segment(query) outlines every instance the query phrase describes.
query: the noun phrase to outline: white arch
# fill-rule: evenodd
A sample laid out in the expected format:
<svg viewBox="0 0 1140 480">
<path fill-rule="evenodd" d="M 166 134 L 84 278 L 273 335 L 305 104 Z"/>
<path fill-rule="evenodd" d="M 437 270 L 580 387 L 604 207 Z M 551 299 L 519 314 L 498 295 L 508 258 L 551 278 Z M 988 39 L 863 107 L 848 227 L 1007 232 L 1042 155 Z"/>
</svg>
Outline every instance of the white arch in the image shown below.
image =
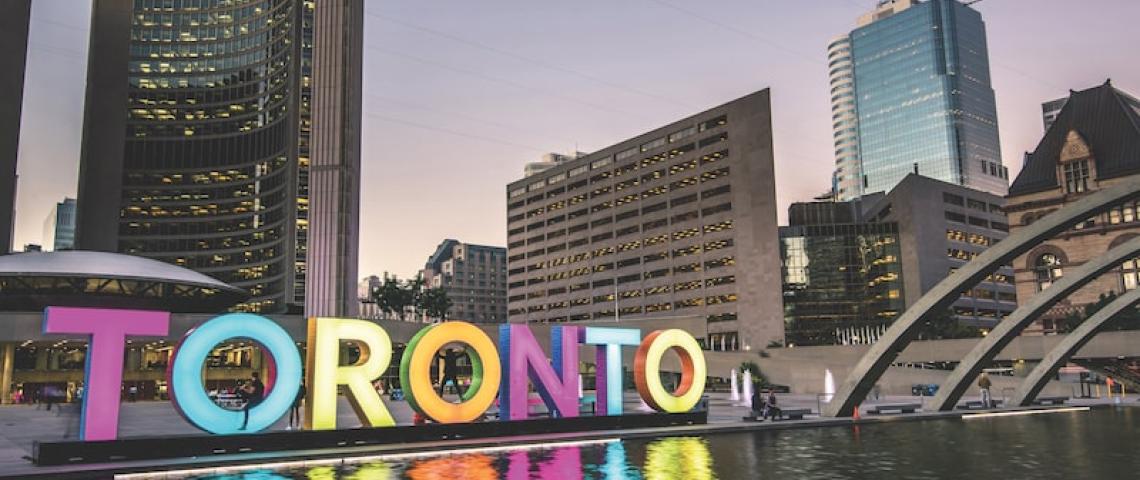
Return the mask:
<svg viewBox="0 0 1140 480">
<path fill-rule="evenodd" d="M 1133 178 L 1086 196 L 1050 214 L 994 245 L 938 284 L 901 315 L 853 368 L 831 402 L 824 409 L 824 416 L 850 416 L 893 360 L 911 341 L 928 315 L 945 310 L 956 300 L 964 289 L 973 287 L 1000 266 L 1008 263 L 1034 246 L 1122 202 L 1140 196 L 1140 178 Z"/>
<path fill-rule="evenodd" d="M 1059 280 L 1050 287 L 1031 298 L 993 328 L 962 360 L 939 389 L 933 400 L 934 407 L 944 411 L 953 410 L 957 402 L 970 385 L 973 379 L 1027 326 L 1057 303 L 1101 275 L 1120 266 L 1122 262 L 1140 254 L 1140 237 L 1128 241 L 1104 254 L 1068 272 Z"/>
<path fill-rule="evenodd" d="M 1032 402 L 1052 377 L 1053 373 L 1074 354 L 1098 333 L 1099 329 L 1119 315 L 1132 309 L 1140 300 L 1140 289 L 1134 289 L 1123 294 L 1097 312 L 1091 317 L 1087 319 L 1050 351 L 1030 373 L 1019 387 L 1011 400 L 1011 404 L 1026 406 Z"/>
</svg>

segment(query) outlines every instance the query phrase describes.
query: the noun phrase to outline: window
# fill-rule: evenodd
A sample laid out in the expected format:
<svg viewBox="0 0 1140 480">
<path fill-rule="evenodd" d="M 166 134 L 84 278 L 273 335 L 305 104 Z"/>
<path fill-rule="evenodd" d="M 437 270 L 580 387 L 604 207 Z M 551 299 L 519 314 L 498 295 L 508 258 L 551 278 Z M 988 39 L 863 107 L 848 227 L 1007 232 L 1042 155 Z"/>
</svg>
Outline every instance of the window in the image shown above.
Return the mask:
<svg viewBox="0 0 1140 480">
<path fill-rule="evenodd" d="M 665 145 L 666 141 L 666 137 L 661 137 L 641 145 L 640 150 L 644 152 L 648 151 L 661 146 Z"/>
<path fill-rule="evenodd" d="M 1140 284 L 1140 258 L 1134 258 L 1124 262 L 1122 266 L 1123 284 L 1124 291 L 1135 290 Z"/>
<path fill-rule="evenodd" d="M 1049 287 L 1063 276 L 1063 270 L 1061 260 L 1055 255 L 1051 253 L 1047 253 L 1040 256 L 1035 262 L 1034 267 L 1036 282 L 1038 291 L 1043 291 Z"/>
<path fill-rule="evenodd" d="M 1073 161 L 1063 164 L 1062 169 L 1066 193 L 1081 193 L 1088 190 L 1088 182 L 1090 175 L 1088 160 L 1081 160 L 1077 161 Z"/>
<path fill-rule="evenodd" d="M 697 133 L 696 125 L 674 133 L 673 133 L 668 136 L 668 141 L 671 143 L 679 140 L 693 135 Z"/>
<path fill-rule="evenodd" d="M 616 161 L 620 161 L 627 158 L 631 157 L 635 155 L 639 152 L 639 148 L 635 147 L 617 153 L 615 157 Z"/>
</svg>

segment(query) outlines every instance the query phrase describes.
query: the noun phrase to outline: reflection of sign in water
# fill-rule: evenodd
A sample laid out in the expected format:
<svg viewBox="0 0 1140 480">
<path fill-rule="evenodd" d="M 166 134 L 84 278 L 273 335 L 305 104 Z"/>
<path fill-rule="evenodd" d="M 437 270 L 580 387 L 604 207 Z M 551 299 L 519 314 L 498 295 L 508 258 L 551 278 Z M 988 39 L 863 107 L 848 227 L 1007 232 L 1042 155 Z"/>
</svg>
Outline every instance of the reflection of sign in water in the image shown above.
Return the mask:
<svg viewBox="0 0 1140 480">
<path fill-rule="evenodd" d="M 413 410 L 439 423 L 462 423 L 479 419 L 498 397 L 501 420 L 527 419 L 528 386 L 533 386 L 548 409 L 559 417 L 579 416 L 579 344 L 596 346 L 599 414 L 620 416 L 622 409 L 621 347 L 637 347 L 633 372 L 637 390 L 644 401 L 659 412 L 678 413 L 690 411 L 703 395 L 706 373 L 705 359 L 694 337 L 681 330 L 659 330 L 642 338 L 640 330 L 602 327 L 553 326 L 550 355 L 543 351 L 528 326 L 516 324 L 500 325 L 498 346 L 479 328 L 464 322 L 449 322 L 427 326 L 413 337 L 400 360 L 401 384 Z M 342 384 L 357 416 L 368 427 L 394 426 L 394 420 L 371 383 L 388 368 L 393 353 L 389 336 L 378 324 L 356 319 L 316 318 L 309 319 L 307 359 L 304 365 L 290 335 L 272 320 L 255 314 L 233 313 L 216 317 L 189 331 L 174 351 L 168 370 L 171 401 L 186 420 L 205 431 L 216 434 L 237 434 L 245 413 L 220 407 L 203 388 L 203 366 L 215 345 L 237 337 L 252 340 L 268 353 L 270 371 L 266 383 L 266 396 L 249 408 L 248 431 L 264 430 L 288 411 L 298 393 L 303 371 L 308 382 L 305 425 L 314 430 L 336 429 L 336 393 Z M 51 307 L 45 312 L 44 333 L 86 334 L 90 337 L 80 438 L 84 440 L 111 440 L 117 437 L 119 397 L 126 337 L 167 335 L 169 312 Z M 472 383 L 458 403 L 446 402 L 431 385 L 430 370 L 440 348 L 453 343 L 465 344 L 472 363 Z M 660 381 L 661 360 L 669 350 L 680 355 L 681 375 L 677 387 L 670 391 Z M 354 365 L 338 365 L 340 344 L 350 341 L 359 346 L 362 354 Z"/>
</svg>

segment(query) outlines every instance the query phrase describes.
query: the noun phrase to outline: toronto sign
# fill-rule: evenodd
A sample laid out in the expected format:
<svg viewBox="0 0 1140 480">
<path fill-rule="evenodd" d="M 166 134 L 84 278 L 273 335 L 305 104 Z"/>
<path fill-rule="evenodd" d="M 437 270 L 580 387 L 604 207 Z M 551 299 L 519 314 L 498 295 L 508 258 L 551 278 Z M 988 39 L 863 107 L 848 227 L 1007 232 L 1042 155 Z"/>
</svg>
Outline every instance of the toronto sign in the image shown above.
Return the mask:
<svg viewBox="0 0 1140 480">
<path fill-rule="evenodd" d="M 579 345 L 595 347 L 597 415 L 622 415 L 623 369 L 621 348 L 635 348 L 633 375 L 639 396 L 650 408 L 663 413 L 689 412 L 703 396 L 707 369 L 702 350 L 694 337 L 680 329 L 657 330 L 643 336 L 640 329 L 584 326 L 552 326 L 550 353 L 544 352 L 528 325 L 500 324 L 497 344 L 480 328 L 466 322 L 452 321 L 424 326 L 408 343 L 399 362 L 399 381 L 411 409 L 436 423 L 465 423 L 479 420 L 498 401 L 500 421 L 527 420 L 530 385 L 554 417 L 579 416 Z M 338 388 L 342 387 L 361 424 L 367 427 L 394 427 L 395 421 L 373 384 L 389 367 L 394 349 L 388 333 L 376 323 L 354 319 L 316 317 L 308 319 L 306 357 L 304 361 L 290 334 L 268 317 L 247 313 L 228 313 L 213 318 L 188 331 L 173 351 L 166 371 L 170 400 L 184 419 L 205 432 L 221 435 L 263 431 L 290 410 L 304 379 L 306 387 L 304 426 L 312 430 L 336 430 Z M 43 333 L 84 335 L 89 338 L 79 438 L 84 441 L 117 440 L 123 361 L 127 340 L 131 336 L 167 336 L 171 313 L 154 311 L 60 307 L 46 308 Z M 248 426 L 241 430 L 243 412 L 220 407 L 209 396 L 203 385 L 204 365 L 211 351 L 219 344 L 232 339 L 247 339 L 258 344 L 271 359 L 265 399 L 249 409 Z M 433 387 L 431 369 L 441 348 L 454 343 L 466 344 L 472 371 L 469 387 L 456 404 L 443 399 Z M 661 381 L 661 360 L 671 350 L 680 357 L 680 381 L 670 392 Z M 360 350 L 359 360 L 350 365 L 339 365 L 341 342 L 353 342 Z"/>
</svg>

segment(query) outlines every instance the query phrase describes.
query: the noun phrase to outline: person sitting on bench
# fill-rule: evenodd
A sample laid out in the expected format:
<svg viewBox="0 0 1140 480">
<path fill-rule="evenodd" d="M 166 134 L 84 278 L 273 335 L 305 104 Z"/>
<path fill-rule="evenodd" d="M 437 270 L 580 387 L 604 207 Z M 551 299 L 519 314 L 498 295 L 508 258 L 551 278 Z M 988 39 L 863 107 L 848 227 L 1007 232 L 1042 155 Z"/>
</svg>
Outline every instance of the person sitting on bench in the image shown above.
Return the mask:
<svg viewBox="0 0 1140 480">
<path fill-rule="evenodd" d="M 762 418 L 765 419 L 769 418 L 776 420 L 780 415 L 781 410 L 777 405 L 777 400 L 774 391 L 770 390 L 762 412 Z"/>
</svg>

